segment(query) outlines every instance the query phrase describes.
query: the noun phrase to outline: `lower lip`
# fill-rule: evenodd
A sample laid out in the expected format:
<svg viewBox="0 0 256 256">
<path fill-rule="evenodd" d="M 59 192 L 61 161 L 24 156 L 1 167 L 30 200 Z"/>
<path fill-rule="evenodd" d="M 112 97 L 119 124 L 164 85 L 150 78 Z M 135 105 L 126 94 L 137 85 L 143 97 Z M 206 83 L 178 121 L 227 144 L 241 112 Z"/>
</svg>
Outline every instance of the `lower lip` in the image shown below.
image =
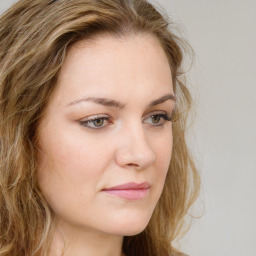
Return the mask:
<svg viewBox="0 0 256 256">
<path fill-rule="evenodd" d="M 149 188 L 144 188 L 146 189 L 136 189 L 114 190 L 104 190 L 103 192 L 128 200 L 132 201 L 144 199 L 147 195 L 149 191 Z"/>
</svg>

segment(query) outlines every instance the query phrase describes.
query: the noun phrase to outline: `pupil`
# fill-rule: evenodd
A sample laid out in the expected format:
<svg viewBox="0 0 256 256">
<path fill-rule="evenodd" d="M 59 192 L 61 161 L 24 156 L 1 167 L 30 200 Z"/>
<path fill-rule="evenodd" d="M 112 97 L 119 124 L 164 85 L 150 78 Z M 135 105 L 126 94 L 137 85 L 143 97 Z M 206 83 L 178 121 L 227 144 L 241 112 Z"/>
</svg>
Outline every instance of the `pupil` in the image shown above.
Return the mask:
<svg viewBox="0 0 256 256">
<path fill-rule="evenodd" d="M 160 120 L 160 116 L 153 116 L 153 121 L 154 123 L 158 123 Z"/>
<path fill-rule="evenodd" d="M 94 121 L 95 126 L 100 127 L 98 126 L 102 126 L 104 121 L 102 120 L 104 119 L 98 119 Z"/>
</svg>

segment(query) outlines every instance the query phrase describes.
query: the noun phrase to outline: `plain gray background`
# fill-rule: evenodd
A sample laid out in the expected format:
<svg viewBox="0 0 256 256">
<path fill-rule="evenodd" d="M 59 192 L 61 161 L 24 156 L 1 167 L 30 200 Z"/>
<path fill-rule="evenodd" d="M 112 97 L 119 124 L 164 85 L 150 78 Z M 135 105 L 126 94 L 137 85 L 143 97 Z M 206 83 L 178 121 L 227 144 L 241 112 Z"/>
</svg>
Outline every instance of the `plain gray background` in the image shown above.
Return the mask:
<svg viewBox="0 0 256 256">
<path fill-rule="evenodd" d="M 195 52 L 195 63 L 189 74 L 190 87 L 195 99 L 195 111 L 194 124 L 190 131 L 190 147 L 196 157 L 203 183 L 201 195 L 194 208 L 193 213 L 201 213 L 202 217 L 193 221 L 192 227 L 186 236 L 176 244 L 191 256 L 256 256 L 256 250 L 256 160 L 256 60 L 256 0 L 157 0 L 150 0 L 161 5 L 184 32 Z M 0 13 L 16 1 L 14 0 L 0 0 Z"/>
</svg>

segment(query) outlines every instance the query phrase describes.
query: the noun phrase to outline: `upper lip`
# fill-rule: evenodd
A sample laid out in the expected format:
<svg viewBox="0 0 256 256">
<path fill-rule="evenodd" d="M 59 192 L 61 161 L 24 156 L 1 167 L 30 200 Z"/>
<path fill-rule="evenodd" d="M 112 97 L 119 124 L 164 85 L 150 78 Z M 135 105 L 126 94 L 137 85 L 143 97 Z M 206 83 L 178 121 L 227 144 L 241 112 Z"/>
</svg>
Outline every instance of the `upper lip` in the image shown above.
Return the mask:
<svg viewBox="0 0 256 256">
<path fill-rule="evenodd" d="M 133 190 L 144 189 L 148 189 L 150 186 L 151 185 L 147 182 L 140 183 L 130 182 L 131 183 L 127 183 L 115 186 L 108 188 L 103 189 L 103 191 L 106 190 L 104 191 L 111 190 Z"/>
</svg>

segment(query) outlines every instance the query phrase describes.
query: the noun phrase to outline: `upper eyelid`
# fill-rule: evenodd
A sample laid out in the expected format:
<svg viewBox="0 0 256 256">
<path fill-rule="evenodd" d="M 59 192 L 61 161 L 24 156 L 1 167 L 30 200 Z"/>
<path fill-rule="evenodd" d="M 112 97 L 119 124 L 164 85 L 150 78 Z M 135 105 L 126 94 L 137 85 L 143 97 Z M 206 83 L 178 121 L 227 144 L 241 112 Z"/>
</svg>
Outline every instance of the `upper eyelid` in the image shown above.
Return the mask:
<svg viewBox="0 0 256 256">
<path fill-rule="evenodd" d="M 114 118 L 111 115 L 107 114 L 103 113 L 105 114 L 98 114 L 86 116 L 80 119 L 80 121 L 87 121 L 103 118 Z M 164 114 L 168 115 L 168 111 L 162 110 L 156 110 L 145 114 L 143 117 L 143 119 L 146 118 L 151 117 L 149 116 L 160 114 Z M 172 113 L 173 112 L 170 112 L 170 116 Z"/>
<path fill-rule="evenodd" d="M 163 111 L 159 110 L 158 111 L 154 111 L 147 114 L 146 114 L 145 118 L 142 119 L 146 119 L 152 117 L 150 116 L 158 115 L 162 115 L 171 116 L 172 114 L 172 112 L 168 113 L 169 112 L 165 111 L 161 110 Z"/>
<path fill-rule="evenodd" d="M 81 118 L 80 121 L 85 121 L 83 122 L 90 121 L 91 121 L 103 118 L 113 118 L 110 115 L 106 114 L 100 114 L 96 115 L 93 115 Z M 157 110 L 159 111 L 155 111 L 147 113 L 143 119 L 149 118 L 151 116 L 159 114 L 164 114 L 168 115 L 169 114 L 165 111 Z"/>
<path fill-rule="evenodd" d="M 81 118 L 79 121 L 88 121 L 95 120 L 103 118 L 110 118 L 110 116 L 106 114 L 100 114 L 96 115 L 92 115 Z"/>
<path fill-rule="evenodd" d="M 156 111 L 152 111 L 146 114 L 148 116 L 150 116 L 160 114 L 167 114 L 167 111 L 161 110 L 154 110 Z"/>
</svg>

